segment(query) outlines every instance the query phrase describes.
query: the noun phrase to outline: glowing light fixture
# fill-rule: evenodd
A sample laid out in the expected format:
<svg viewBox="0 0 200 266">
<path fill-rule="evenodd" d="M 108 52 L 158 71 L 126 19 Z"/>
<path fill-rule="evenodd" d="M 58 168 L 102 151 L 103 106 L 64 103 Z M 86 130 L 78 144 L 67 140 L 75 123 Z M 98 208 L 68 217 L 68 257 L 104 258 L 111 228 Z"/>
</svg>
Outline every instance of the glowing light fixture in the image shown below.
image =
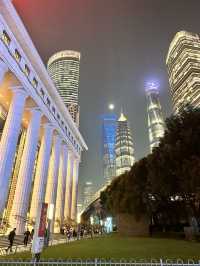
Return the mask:
<svg viewBox="0 0 200 266">
<path fill-rule="evenodd" d="M 114 110 L 115 107 L 114 104 L 110 103 L 108 106 L 109 110 Z"/>
</svg>

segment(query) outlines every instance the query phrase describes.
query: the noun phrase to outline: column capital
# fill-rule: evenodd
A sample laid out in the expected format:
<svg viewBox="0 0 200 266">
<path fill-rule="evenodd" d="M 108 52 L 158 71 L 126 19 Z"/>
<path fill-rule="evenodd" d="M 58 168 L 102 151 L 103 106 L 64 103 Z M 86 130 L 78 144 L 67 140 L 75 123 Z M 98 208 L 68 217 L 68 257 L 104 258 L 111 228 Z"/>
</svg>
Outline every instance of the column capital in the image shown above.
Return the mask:
<svg viewBox="0 0 200 266">
<path fill-rule="evenodd" d="M 32 114 L 39 115 L 41 115 L 42 117 L 43 114 L 40 108 L 36 107 L 33 107 L 29 108 L 24 109 L 28 111 Z"/>
<path fill-rule="evenodd" d="M 54 142 L 60 144 L 60 146 L 63 140 L 61 136 L 60 137 L 59 133 L 56 133 L 54 136 Z"/>
<path fill-rule="evenodd" d="M 53 131 L 54 129 L 53 125 L 51 123 L 47 122 L 47 123 L 42 124 L 42 128 L 45 130 Z"/>
<path fill-rule="evenodd" d="M 68 149 L 68 148 L 67 144 L 63 141 L 63 142 L 62 146 L 63 150 L 67 151 Z"/>
<path fill-rule="evenodd" d="M 27 98 L 28 97 L 28 93 L 27 92 L 24 88 L 23 86 L 13 86 L 12 85 L 11 90 L 15 95 L 20 95 L 25 97 L 23 98 Z"/>
</svg>

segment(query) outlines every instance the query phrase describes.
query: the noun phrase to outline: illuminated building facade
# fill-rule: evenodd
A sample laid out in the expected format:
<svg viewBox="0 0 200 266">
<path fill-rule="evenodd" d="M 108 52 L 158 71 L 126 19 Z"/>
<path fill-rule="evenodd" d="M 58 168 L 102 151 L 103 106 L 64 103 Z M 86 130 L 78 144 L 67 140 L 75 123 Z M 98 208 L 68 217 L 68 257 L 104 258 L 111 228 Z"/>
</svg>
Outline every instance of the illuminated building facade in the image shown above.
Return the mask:
<svg viewBox="0 0 200 266">
<path fill-rule="evenodd" d="M 127 118 L 125 117 L 123 113 L 122 112 L 117 122 L 116 139 L 115 145 L 116 163 L 116 176 L 118 176 L 126 171 L 129 171 L 133 164 L 135 160 L 134 155 L 133 140 L 131 132 Z"/>
<path fill-rule="evenodd" d="M 176 34 L 171 43 L 169 49 L 166 60 L 168 70 L 169 80 L 171 91 L 172 102 L 174 111 L 176 113 L 184 109 L 185 106 L 189 104 L 194 107 L 200 107 L 200 36 L 196 34 L 184 31 L 181 31 Z"/>
<path fill-rule="evenodd" d="M 106 184 L 109 184 L 114 176 L 116 175 L 115 162 L 115 146 L 116 136 L 117 120 L 117 116 L 114 114 L 108 114 L 103 116 L 102 115 L 103 127 L 103 171 L 104 179 Z"/>
<path fill-rule="evenodd" d="M 160 138 L 162 138 L 164 134 L 165 126 L 160 103 L 159 98 L 159 94 L 158 87 L 155 83 L 152 82 L 148 83 L 147 82 L 146 91 L 147 104 L 148 124 L 149 137 L 150 147 L 151 152 L 153 148 L 158 146 L 159 144 Z"/>
<path fill-rule="evenodd" d="M 89 181 L 88 180 L 85 184 L 83 194 L 83 207 L 86 208 L 91 201 L 93 197 L 94 192 L 93 189 L 94 191 L 93 183 Z"/>
<path fill-rule="evenodd" d="M 79 104 L 78 99 L 79 83 L 80 61 L 80 53 L 75 51 L 67 50 L 56 53 L 50 57 L 47 65 L 48 71 L 60 95 L 68 109 L 75 123 L 79 126 Z"/>
<path fill-rule="evenodd" d="M 26 225 L 33 225 L 38 214 L 39 206 L 45 201 L 49 206 L 53 206 L 53 217 L 52 224 L 55 224 L 55 219 L 60 221 L 60 225 L 67 216 L 72 220 L 76 221 L 77 207 L 78 170 L 82 150 L 88 149 L 79 131 L 56 89 L 43 63 L 11 1 L 7 0 L 2 0 L 0 12 L 0 125 L 0 217 L 1 229 L 6 219 L 9 219 L 8 223 L 12 228 L 16 227 L 17 234 L 23 234 L 25 229 Z"/>
</svg>

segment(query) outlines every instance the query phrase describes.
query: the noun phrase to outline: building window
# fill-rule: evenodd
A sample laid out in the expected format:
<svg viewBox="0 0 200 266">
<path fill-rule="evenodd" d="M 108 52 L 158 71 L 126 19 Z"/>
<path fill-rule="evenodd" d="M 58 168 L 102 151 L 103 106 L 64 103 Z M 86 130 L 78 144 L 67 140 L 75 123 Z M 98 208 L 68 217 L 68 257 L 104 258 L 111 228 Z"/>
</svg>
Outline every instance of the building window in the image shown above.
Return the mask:
<svg viewBox="0 0 200 266">
<path fill-rule="evenodd" d="M 5 30 L 3 30 L 3 32 L 2 39 L 4 43 L 8 46 L 10 45 L 11 40 L 9 36 Z"/>
<path fill-rule="evenodd" d="M 42 95 L 43 98 L 45 94 L 43 89 L 41 88 L 40 87 L 40 91 Z"/>
<path fill-rule="evenodd" d="M 21 58 L 21 56 L 18 50 L 16 48 L 15 50 L 15 54 L 14 54 L 16 61 L 20 62 Z"/>
<path fill-rule="evenodd" d="M 25 70 L 24 71 L 27 76 L 31 75 L 30 74 L 30 70 L 29 67 L 25 64 Z"/>
<path fill-rule="evenodd" d="M 51 103 L 48 97 L 47 98 L 47 103 L 49 107 Z"/>
<path fill-rule="evenodd" d="M 34 87 L 37 87 L 38 86 L 38 82 L 35 77 L 34 79 L 33 77 L 33 81 L 32 82 Z"/>
</svg>

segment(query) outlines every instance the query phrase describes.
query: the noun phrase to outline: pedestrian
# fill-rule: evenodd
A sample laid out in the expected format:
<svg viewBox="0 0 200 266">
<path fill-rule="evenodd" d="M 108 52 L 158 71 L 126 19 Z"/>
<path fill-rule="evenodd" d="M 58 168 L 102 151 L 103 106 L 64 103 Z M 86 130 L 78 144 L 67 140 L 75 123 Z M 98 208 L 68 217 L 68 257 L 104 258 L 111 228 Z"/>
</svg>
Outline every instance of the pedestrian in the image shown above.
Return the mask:
<svg viewBox="0 0 200 266">
<path fill-rule="evenodd" d="M 33 240 L 34 233 L 34 229 L 32 229 L 31 232 L 30 237 L 31 235 L 31 240 Z"/>
<path fill-rule="evenodd" d="M 66 232 L 67 243 L 71 241 L 70 240 L 71 234 L 69 229 L 67 229 Z"/>
<path fill-rule="evenodd" d="M 91 228 L 89 228 L 89 233 L 92 240 L 93 238 L 93 229 Z"/>
<path fill-rule="evenodd" d="M 28 228 L 26 232 L 25 230 L 24 237 L 25 235 L 24 240 L 24 245 L 27 246 L 29 238 L 31 234 Z"/>
<path fill-rule="evenodd" d="M 6 250 L 7 253 L 10 248 L 10 252 L 12 252 L 12 248 L 14 240 L 14 239 L 16 235 L 15 230 L 16 232 L 16 228 L 15 228 L 11 231 L 10 232 L 8 236 L 9 244 L 9 245 L 7 249 Z"/>
</svg>

